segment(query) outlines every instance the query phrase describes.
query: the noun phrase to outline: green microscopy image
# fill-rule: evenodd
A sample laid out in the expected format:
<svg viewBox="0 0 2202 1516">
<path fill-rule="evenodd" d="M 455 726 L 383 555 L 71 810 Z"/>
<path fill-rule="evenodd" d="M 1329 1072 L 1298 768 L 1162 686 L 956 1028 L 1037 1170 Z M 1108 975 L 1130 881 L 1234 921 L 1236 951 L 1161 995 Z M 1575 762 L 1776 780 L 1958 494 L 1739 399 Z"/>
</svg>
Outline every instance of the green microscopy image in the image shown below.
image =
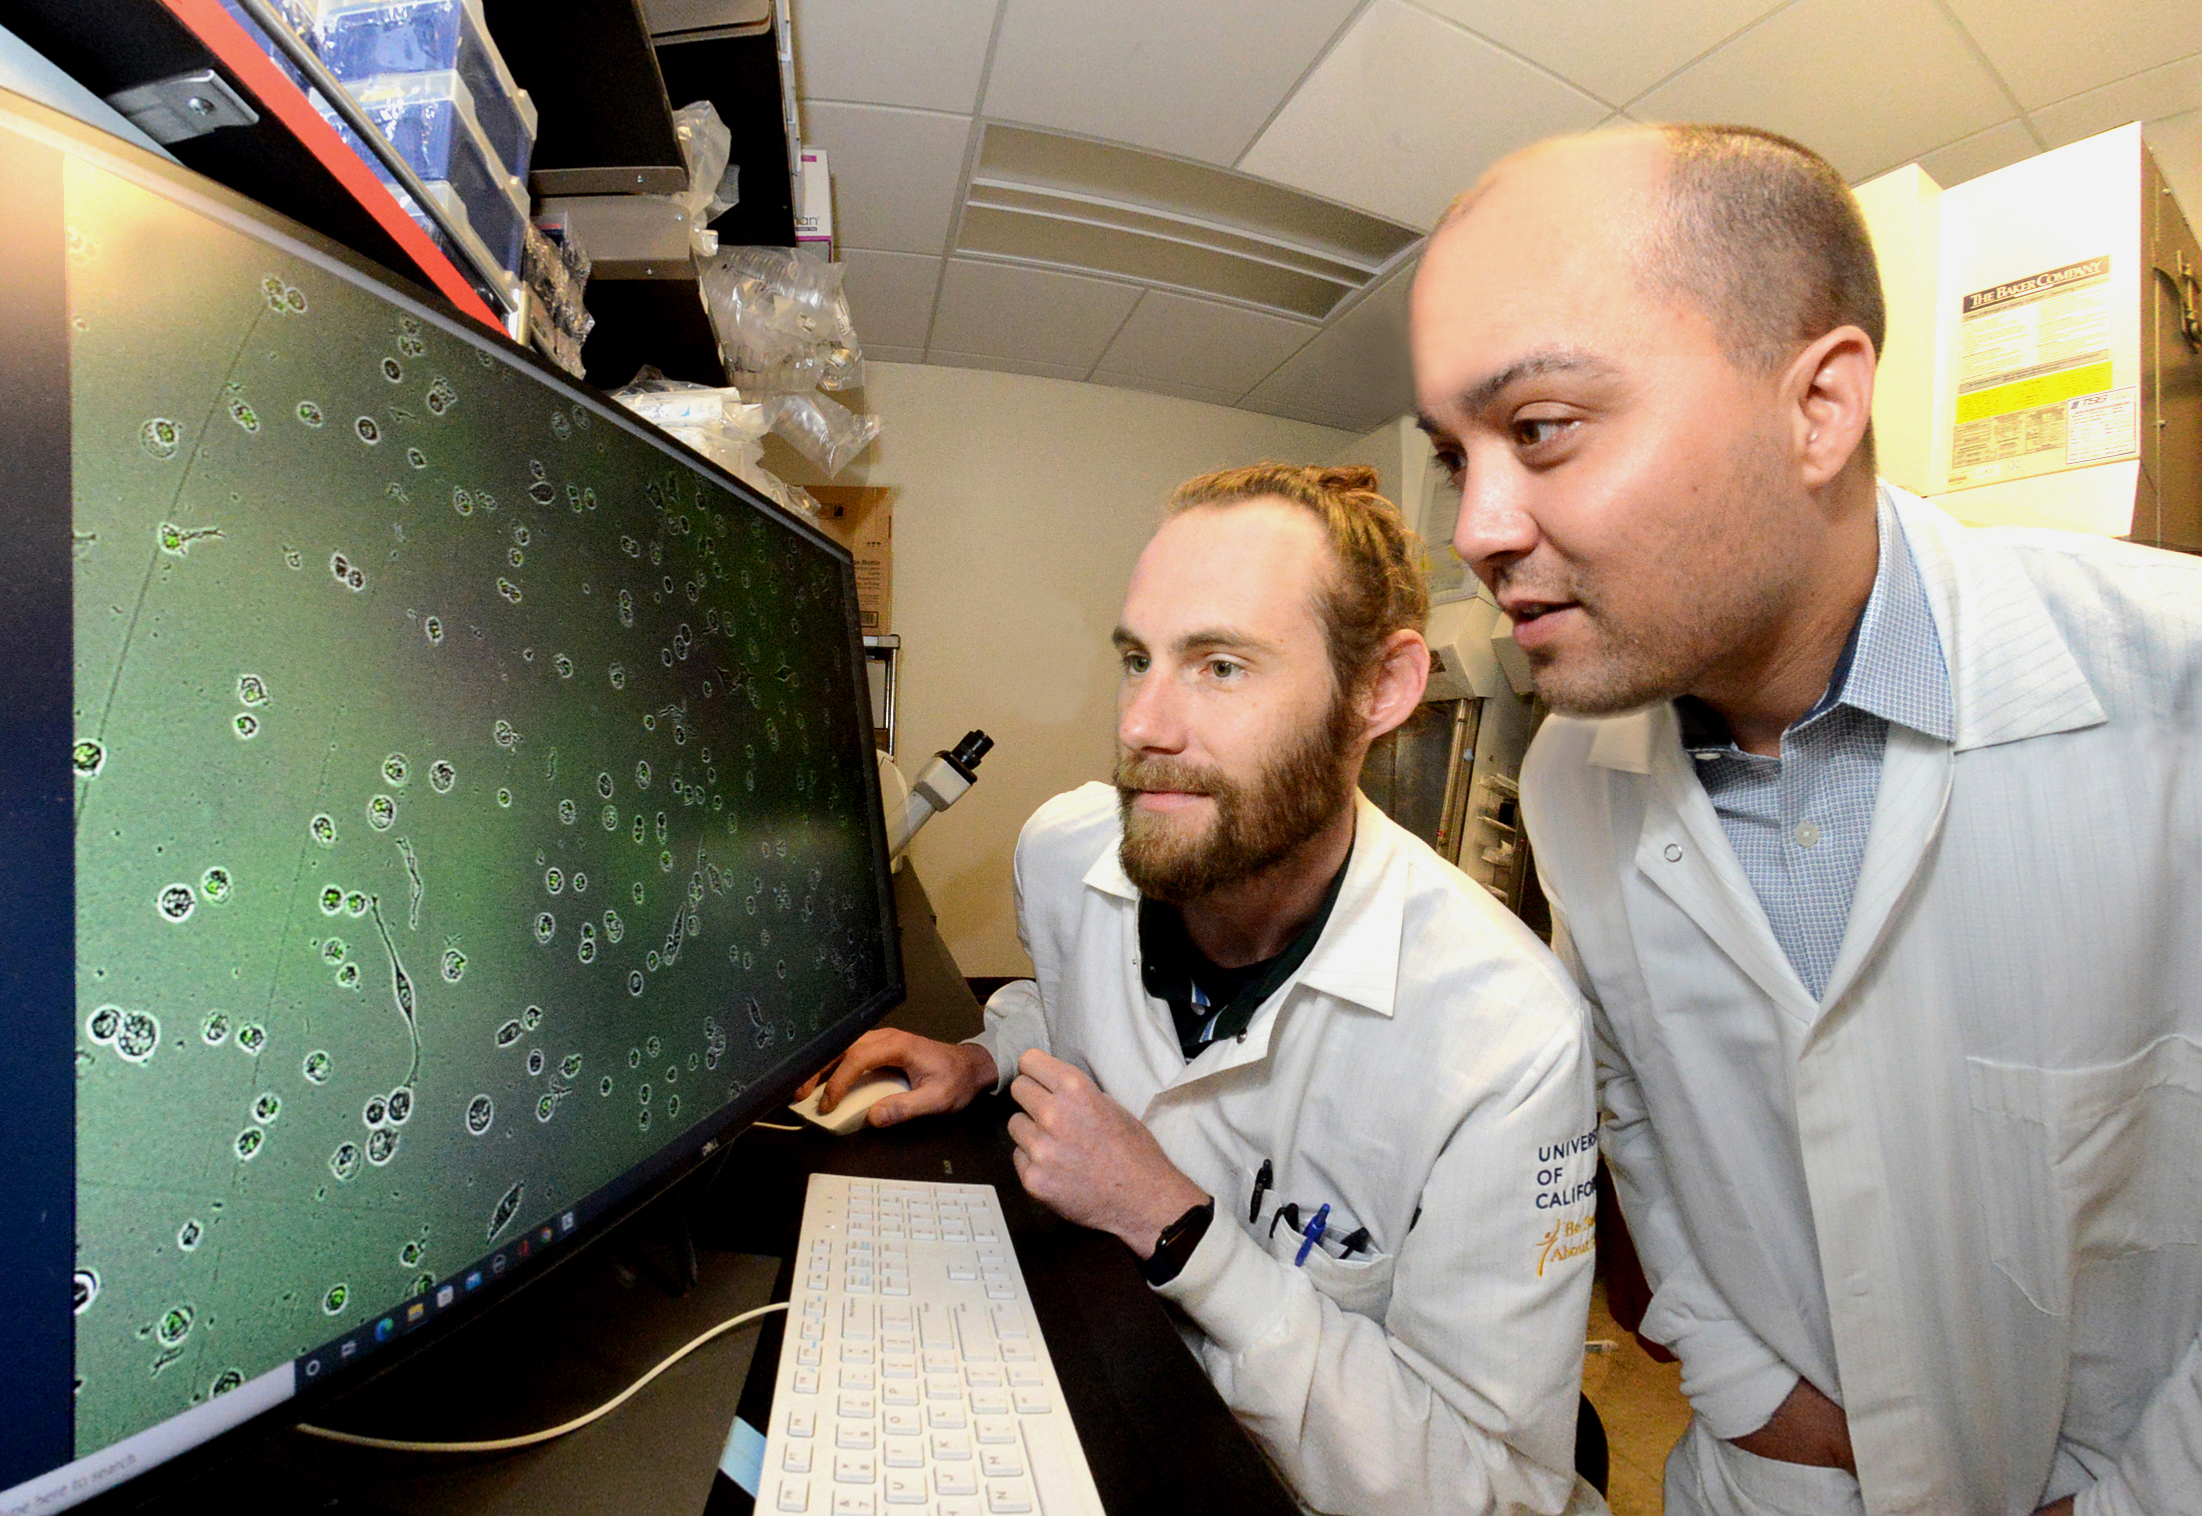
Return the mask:
<svg viewBox="0 0 2202 1516">
<path fill-rule="evenodd" d="M 868 806 L 871 744 L 852 646 L 853 583 L 816 541 L 502 355 L 326 266 L 74 161 L 67 171 L 74 495 L 78 1097 L 77 1447 L 104 1447 L 357 1328 L 626 1173 L 879 994 L 895 975 Z M 643 1044 L 684 1061 L 680 1104 L 574 1098 Z"/>
</svg>

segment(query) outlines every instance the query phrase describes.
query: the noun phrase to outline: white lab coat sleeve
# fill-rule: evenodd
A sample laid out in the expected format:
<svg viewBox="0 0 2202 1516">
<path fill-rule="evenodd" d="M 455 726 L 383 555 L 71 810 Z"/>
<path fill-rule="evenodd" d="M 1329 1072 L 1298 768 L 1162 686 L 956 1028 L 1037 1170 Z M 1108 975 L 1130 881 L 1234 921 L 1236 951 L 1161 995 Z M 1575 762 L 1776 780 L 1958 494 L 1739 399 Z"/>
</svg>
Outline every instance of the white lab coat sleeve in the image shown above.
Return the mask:
<svg viewBox="0 0 2202 1516">
<path fill-rule="evenodd" d="M 1634 1071 L 1611 1034 L 1604 1012 L 1568 934 L 1562 905 L 1554 898 L 1554 950 L 1576 980 L 1590 1006 L 1602 1118 L 1601 1147 L 1615 1183 L 1629 1231 L 1654 1293 L 1639 1332 L 1675 1352 L 1682 1362 L 1684 1393 L 1711 1433 L 1726 1440 L 1744 1436 L 1764 1426 L 1801 1377 L 1734 1315 L 1699 1265 L 1684 1230 L 1665 1161 Z"/>
<path fill-rule="evenodd" d="M 1421 1218 L 1399 1243 L 1382 1320 L 1347 1310 L 1319 1290 L 1280 1237 L 1280 1256 L 1221 1207 L 1178 1277 L 1159 1289 L 1205 1334 L 1204 1365 L 1231 1409 L 1314 1511 L 1389 1516 L 1417 1513 L 1560 1512 L 1575 1486 L 1571 1455 L 1591 1266 L 1589 1248 L 1543 1266 L 1556 1213 L 1534 1208 L 1538 1144 L 1590 1129 L 1593 1112 L 1587 1047 L 1576 1026 L 1533 1051 L 1524 1076 L 1465 1115 L 1427 1177 Z"/>
<path fill-rule="evenodd" d="M 997 1075 L 995 1090 L 997 1094 L 1013 1082 L 1021 1055 L 1029 1049 L 1049 1050 L 1050 1042 L 1039 987 L 1033 980 L 1017 980 L 1001 987 L 990 997 L 984 1009 L 985 1025 L 980 1033 L 967 1041 L 986 1049 L 994 1059 Z"/>
<path fill-rule="evenodd" d="M 2197 1511 L 2198 1492 L 2202 1492 L 2202 1338 L 2190 1344 L 2172 1375 L 2157 1389 L 2123 1447 L 2114 1470 L 2077 1494 L 2074 1516 L 2166 1516 Z"/>
<path fill-rule="evenodd" d="M 966 1041 L 986 1049 L 994 1059 L 997 1076 L 994 1092 L 1000 1093 L 1014 1080 L 1022 1054 L 1031 1049 L 1051 1049 L 1040 985 L 1034 980 L 1017 980 L 998 988 L 985 1006 L 982 1032 Z M 1033 938 L 1032 924 L 1028 917 L 1025 884 L 1026 851 L 1032 823 L 1020 836 L 1013 862 L 1013 900 L 1020 941 L 1030 958 Z"/>
</svg>

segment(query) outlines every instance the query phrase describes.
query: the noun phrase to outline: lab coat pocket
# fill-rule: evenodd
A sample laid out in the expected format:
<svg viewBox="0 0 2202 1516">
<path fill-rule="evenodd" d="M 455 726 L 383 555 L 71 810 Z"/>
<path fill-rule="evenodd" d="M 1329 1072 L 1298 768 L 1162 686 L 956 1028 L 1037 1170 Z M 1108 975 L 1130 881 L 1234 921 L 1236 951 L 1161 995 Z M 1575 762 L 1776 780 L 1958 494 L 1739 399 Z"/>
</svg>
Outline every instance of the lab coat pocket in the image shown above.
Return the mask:
<svg viewBox="0 0 2202 1516">
<path fill-rule="evenodd" d="M 1394 1258 L 1382 1253 L 1339 1260 L 1318 1247 L 1311 1249 L 1304 1264 L 1299 1266 L 1319 1292 L 1344 1310 L 1381 1322 L 1388 1308 L 1393 1282 Z M 1302 1239 L 1282 1232 L 1270 1241 L 1271 1254 L 1289 1264 L 1294 1260 Z"/>
<path fill-rule="evenodd" d="M 2172 1245 L 2202 1243 L 2202 1187 L 2195 1184 L 2194 1167 L 2202 1150 L 2202 1042 L 2169 1034 L 2116 1064 L 2050 1070 L 1978 1058 L 1967 1059 L 1976 1155 L 1985 1187 L 1982 1206 L 1995 1262 L 2036 1307 L 2054 1316 L 2069 1314 L 2072 1277 L 2084 1265 Z"/>
</svg>

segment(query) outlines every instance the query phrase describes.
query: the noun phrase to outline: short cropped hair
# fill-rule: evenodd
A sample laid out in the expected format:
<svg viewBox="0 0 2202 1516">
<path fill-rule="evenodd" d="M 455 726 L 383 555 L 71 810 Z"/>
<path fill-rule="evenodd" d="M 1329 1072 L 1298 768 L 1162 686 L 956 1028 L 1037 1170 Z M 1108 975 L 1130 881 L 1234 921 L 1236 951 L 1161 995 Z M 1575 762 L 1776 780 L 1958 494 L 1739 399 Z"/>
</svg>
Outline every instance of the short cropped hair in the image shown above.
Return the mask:
<svg viewBox="0 0 2202 1516">
<path fill-rule="evenodd" d="M 1429 605 L 1420 541 L 1395 506 L 1378 492 L 1378 474 L 1366 466 L 1333 467 L 1268 462 L 1204 474 L 1183 484 L 1171 496 L 1170 515 L 1274 497 L 1307 510 L 1322 526 L 1334 560 L 1334 574 L 1317 601 L 1337 686 L 1342 693 L 1354 691 L 1375 674 L 1384 642 L 1400 629 L 1422 631 Z"/>
<path fill-rule="evenodd" d="M 1655 232 L 1642 274 L 1652 283 L 1691 302 L 1717 326 L 1732 362 L 1763 372 L 1780 368 L 1800 347 L 1841 326 L 1864 330 L 1878 354 L 1886 338 L 1885 304 L 1871 238 L 1857 200 L 1837 169 L 1813 150 L 1778 134 L 1736 125 L 1672 124 L 1655 127 L 1670 152 L 1662 224 Z"/>
</svg>

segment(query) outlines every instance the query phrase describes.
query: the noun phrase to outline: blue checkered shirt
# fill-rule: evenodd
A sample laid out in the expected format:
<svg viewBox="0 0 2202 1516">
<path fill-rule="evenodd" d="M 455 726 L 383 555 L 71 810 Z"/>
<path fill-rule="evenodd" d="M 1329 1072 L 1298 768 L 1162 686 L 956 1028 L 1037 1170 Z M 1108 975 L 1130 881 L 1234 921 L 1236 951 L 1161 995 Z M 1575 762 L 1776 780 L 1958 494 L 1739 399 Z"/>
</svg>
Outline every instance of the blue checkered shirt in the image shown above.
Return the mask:
<svg viewBox="0 0 2202 1516">
<path fill-rule="evenodd" d="M 1947 743 L 1955 732 L 1951 691 L 1943 649 L 1914 559 L 1886 496 L 1878 506 L 1879 562 L 1874 586 L 1823 697 L 1783 734 L 1779 757 L 1748 754 L 1736 746 L 1723 717 L 1691 696 L 1675 701 L 1682 741 L 1787 959 L 1816 999 L 1823 996 L 1844 936 L 1871 822 L 1888 726 L 1893 722 Z"/>
</svg>

